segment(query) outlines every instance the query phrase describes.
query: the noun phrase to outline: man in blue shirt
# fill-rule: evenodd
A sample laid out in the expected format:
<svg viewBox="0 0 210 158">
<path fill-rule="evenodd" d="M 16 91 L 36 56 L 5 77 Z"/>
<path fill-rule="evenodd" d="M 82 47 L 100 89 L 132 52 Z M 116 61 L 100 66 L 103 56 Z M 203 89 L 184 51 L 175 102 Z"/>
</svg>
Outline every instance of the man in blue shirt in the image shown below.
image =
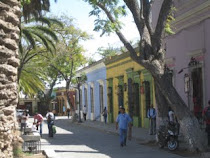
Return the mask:
<svg viewBox="0 0 210 158">
<path fill-rule="evenodd" d="M 148 110 L 147 115 L 148 119 L 149 117 L 150 123 L 150 135 L 153 135 L 154 134 L 155 136 L 156 132 L 156 111 L 152 104 L 151 105 Z"/>
<path fill-rule="evenodd" d="M 125 108 L 121 107 L 120 109 L 120 113 L 117 118 L 116 121 L 116 130 L 118 130 L 118 126 L 119 126 L 120 142 L 121 147 L 126 146 L 127 132 L 128 125 L 131 129 L 131 123 L 132 121 L 129 115 L 125 113 Z"/>
</svg>

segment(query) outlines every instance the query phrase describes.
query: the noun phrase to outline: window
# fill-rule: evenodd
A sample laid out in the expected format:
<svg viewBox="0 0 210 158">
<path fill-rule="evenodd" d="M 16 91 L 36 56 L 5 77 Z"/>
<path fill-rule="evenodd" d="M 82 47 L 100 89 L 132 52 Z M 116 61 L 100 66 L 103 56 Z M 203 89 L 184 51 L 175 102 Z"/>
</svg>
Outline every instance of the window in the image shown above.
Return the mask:
<svg viewBox="0 0 210 158">
<path fill-rule="evenodd" d="M 112 113 L 113 113 L 113 92 L 112 87 L 108 87 L 108 98 L 109 108 L 109 112 Z"/>
<path fill-rule="evenodd" d="M 134 107 L 134 103 L 133 92 L 133 88 L 132 84 L 133 86 L 132 82 L 133 82 L 131 78 L 129 78 L 128 81 L 128 106 L 129 114 L 132 118 L 133 117 Z"/>
<path fill-rule="evenodd" d="M 133 93 L 134 107 L 134 116 L 139 116 L 140 114 L 139 109 L 140 111 L 139 106 L 139 84 L 138 83 L 134 83 L 133 86 Z"/>
<path fill-rule="evenodd" d="M 84 95 L 85 99 L 84 102 L 86 106 L 87 109 L 88 105 L 87 94 L 87 88 L 84 89 L 84 93 L 85 97 Z"/>
<path fill-rule="evenodd" d="M 194 108 L 193 106 L 194 112 L 199 118 L 202 117 L 203 100 L 203 85 L 202 80 L 203 82 L 202 77 L 202 69 L 201 67 L 199 68 L 194 68 L 191 73 L 192 83 L 192 90 L 193 100 Z"/>
<path fill-rule="evenodd" d="M 104 103 L 103 90 L 103 86 L 101 85 L 99 86 L 99 90 L 100 96 L 99 94 L 100 106 L 100 112 L 101 114 L 104 108 Z"/>
<path fill-rule="evenodd" d="M 149 107 L 151 104 L 151 100 L 150 93 L 151 95 L 150 88 L 150 82 L 148 81 L 144 81 L 145 87 L 145 99 L 146 111 L 146 115 L 144 116 L 147 116 L 147 112 L 149 108 Z"/>
<path fill-rule="evenodd" d="M 118 104 L 119 108 L 120 106 L 124 107 L 124 103 L 123 90 L 123 86 L 122 85 L 118 85 Z"/>
<path fill-rule="evenodd" d="M 94 98 L 93 87 L 91 87 L 90 89 L 90 93 L 91 97 L 90 95 L 91 99 L 91 113 L 94 113 Z"/>
</svg>

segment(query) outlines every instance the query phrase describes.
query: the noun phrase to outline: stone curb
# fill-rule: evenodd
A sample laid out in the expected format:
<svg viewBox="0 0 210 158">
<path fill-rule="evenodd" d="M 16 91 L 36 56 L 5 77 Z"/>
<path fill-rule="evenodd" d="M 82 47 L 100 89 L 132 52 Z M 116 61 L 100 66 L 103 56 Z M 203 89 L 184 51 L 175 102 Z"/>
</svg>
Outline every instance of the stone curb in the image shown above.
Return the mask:
<svg viewBox="0 0 210 158">
<path fill-rule="evenodd" d="M 45 154 L 47 158 L 59 158 L 55 152 L 54 150 L 50 149 L 45 149 L 44 151 L 43 149 L 44 156 Z"/>
</svg>

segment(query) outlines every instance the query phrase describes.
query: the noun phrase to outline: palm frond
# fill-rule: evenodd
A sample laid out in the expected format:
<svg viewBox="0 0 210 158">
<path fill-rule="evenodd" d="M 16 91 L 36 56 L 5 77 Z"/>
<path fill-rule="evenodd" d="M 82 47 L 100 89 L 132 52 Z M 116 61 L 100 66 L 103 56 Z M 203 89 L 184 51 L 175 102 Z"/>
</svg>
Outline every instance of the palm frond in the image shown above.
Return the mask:
<svg viewBox="0 0 210 158">
<path fill-rule="evenodd" d="M 56 49 L 55 46 L 54 42 L 48 38 L 48 37 L 43 34 L 41 34 L 36 31 L 32 33 L 37 36 L 33 38 L 37 39 L 38 41 L 42 40 L 41 41 L 43 44 L 47 49 L 48 50 L 52 53 L 55 52 Z"/>
<path fill-rule="evenodd" d="M 55 32 L 50 29 L 42 26 L 36 26 L 38 27 L 33 27 L 33 29 L 37 29 L 43 32 L 43 33 L 48 35 L 53 38 L 53 40 L 57 41 L 58 39 L 55 33 L 53 33 Z"/>
<path fill-rule="evenodd" d="M 50 2 L 49 0 L 30 0 L 30 3 L 22 3 L 22 8 L 23 16 L 26 22 L 32 17 L 36 18 L 36 19 L 40 17 L 42 17 L 43 11 L 49 12 Z"/>
<path fill-rule="evenodd" d="M 23 72 L 22 70 L 21 76 L 19 82 L 19 88 L 20 86 L 19 90 L 20 88 L 24 93 L 30 95 L 28 96 L 36 94 L 39 90 L 44 90 L 45 88 L 45 87 L 42 81 L 38 76 L 38 75 L 33 72 L 24 70 Z"/>
<path fill-rule="evenodd" d="M 24 28 L 20 31 L 22 31 L 22 38 L 23 36 L 26 42 L 27 40 L 34 49 L 36 46 L 35 41 L 32 34 L 31 34 L 30 30 Z"/>
<path fill-rule="evenodd" d="M 52 26 L 52 24 L 53 24 L 57 25 L 62 28 L 64 27 L 63 23 L 60 21 L 56 19 L 52 18 L 48 18 L 50 21 Z"/>
</svg>

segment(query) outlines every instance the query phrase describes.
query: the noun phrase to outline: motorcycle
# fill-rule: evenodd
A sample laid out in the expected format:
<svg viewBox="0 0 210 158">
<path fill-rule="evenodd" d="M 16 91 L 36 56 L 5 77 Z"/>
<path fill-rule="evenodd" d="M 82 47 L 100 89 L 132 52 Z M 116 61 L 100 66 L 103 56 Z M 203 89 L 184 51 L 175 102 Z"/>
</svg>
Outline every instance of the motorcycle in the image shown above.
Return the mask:
<svg viewBox="0 0 210 158">
<path fill-rule="evenodd" d="M 163 125 L 159 127 L 159 129 L 157 133 L 158 144 L 160 148 L 164 148 L 164 146 L 167 146 L 170 151 L 173 151 L 177 149 L 179 145 L 178 136 L 178 134 L 177 129 L 175 124 L 171 124 L 169 122 L 167 126 Z"/>
</svg>

